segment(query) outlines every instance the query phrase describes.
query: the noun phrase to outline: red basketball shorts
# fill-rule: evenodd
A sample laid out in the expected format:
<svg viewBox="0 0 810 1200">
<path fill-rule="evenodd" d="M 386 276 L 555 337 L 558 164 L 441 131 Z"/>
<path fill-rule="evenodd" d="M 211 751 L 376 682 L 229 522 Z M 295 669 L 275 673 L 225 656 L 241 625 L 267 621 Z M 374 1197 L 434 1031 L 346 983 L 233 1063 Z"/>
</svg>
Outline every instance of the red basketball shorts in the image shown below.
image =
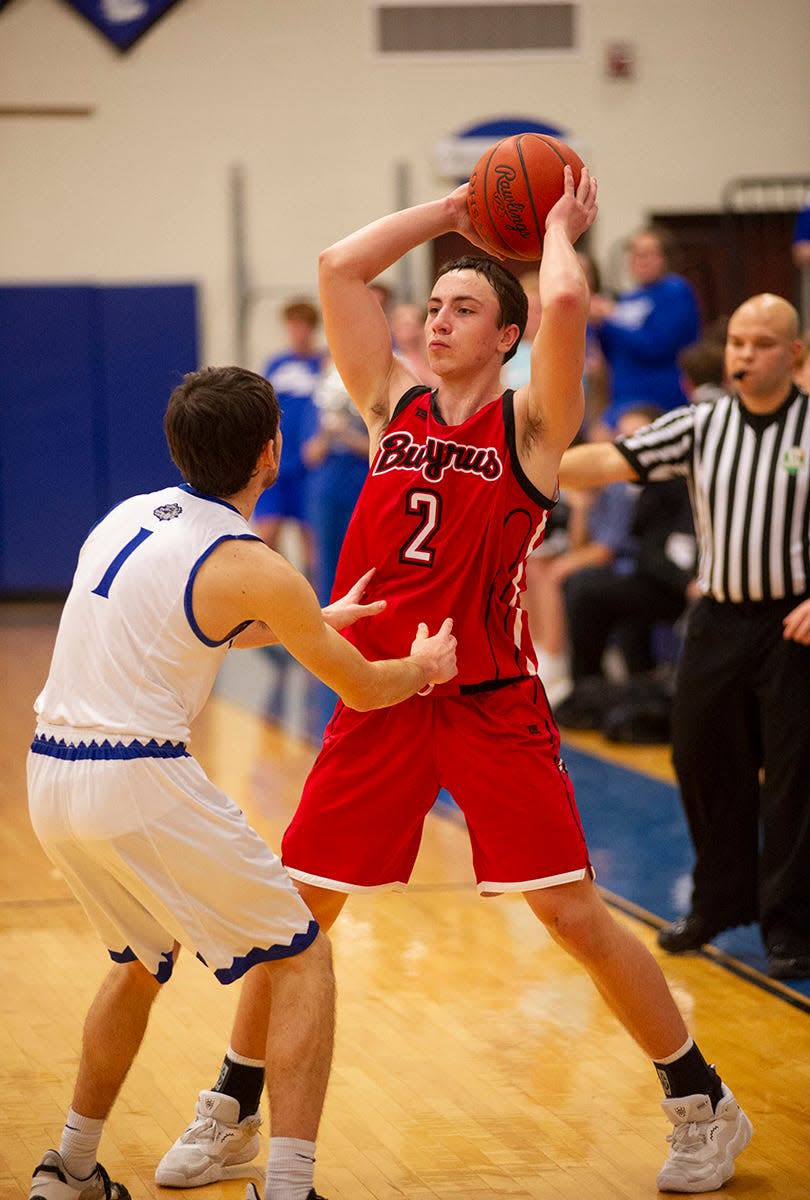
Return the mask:
<svg viewBox="0 0 810 1200">
<path fill-rule="evenodd" d="M 529 890 L 579 880 L 592 873 L 586 843 L 567 770 L 560 757 L 559 734 L 540 682 L 529 679 L 497 689 L 458 696 L 416 696 L 391 708 L 360 714 L 340 704 L 326 731 L 323 747 L 306 781 L 302 798 L 282 842 L 282 861 L 294 879 L 344 892 L 403 886 L 410 877 L 419 848 L 424 820 L 442 786 L 450 792 L 467 821 L 479 893 Z"/>
</svg>

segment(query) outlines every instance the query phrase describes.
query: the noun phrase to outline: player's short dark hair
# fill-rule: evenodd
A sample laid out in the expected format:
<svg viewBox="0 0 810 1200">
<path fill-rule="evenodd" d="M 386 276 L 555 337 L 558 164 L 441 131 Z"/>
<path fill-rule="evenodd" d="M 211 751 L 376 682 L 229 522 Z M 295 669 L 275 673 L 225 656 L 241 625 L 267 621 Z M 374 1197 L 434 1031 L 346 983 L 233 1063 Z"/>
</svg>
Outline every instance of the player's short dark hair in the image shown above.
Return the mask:
<svg viewBox="0 0 810 1200">
<path fill-rule="evenodd" d="M 519 329 L 519 334 L 513 345 L 504 355 L 504 363 L 512 358 L 524 334 L 528 316 L 528 302 L 525 290 L 515 275 L 493 259 L 472 255 L 466 255 L 446 263 L 438 269 L 436 280 L 451 271 L 472 270 L 486 279 L 497 295 L 500 313 L 499 328 L 515 323 Z"/>
<path fill-rule="evenodd" d="M 186 375 L 170 396 L 164 419 L 164 430 L 172 458 L 186 481 L 197 490 L 207 495 L 225 497 L 234 495 L 246 487 L 255 470 L 261 449 L 277 435 L 281 414 L 275 391 L 267 379 L 246 369 L 231 366 L 227 367 L 207 367 Z"/>
</svg>

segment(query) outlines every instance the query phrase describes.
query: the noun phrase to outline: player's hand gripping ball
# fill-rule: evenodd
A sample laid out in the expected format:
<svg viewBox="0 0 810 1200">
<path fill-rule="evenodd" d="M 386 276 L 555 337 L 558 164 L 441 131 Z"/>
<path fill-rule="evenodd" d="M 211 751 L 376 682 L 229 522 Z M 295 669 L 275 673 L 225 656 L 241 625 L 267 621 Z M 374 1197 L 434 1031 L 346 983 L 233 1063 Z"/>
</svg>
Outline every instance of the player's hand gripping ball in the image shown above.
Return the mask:
<svg viewBox="0 0 810 1200">
<path fill-rule="evenodd" d="M 495 255 L 521 260 L 538 260 L 542 255 L 546 216 L 564 192 L 564 166 L 571 165 L 576 188 L 584 165 L 577 154 L 563 141 L 546 134 L 524 133 L 507 137 L 488 149 L 477 162 L 470 178 L 467 199 L 469 217 L 478 235 Z"/>
</svg>

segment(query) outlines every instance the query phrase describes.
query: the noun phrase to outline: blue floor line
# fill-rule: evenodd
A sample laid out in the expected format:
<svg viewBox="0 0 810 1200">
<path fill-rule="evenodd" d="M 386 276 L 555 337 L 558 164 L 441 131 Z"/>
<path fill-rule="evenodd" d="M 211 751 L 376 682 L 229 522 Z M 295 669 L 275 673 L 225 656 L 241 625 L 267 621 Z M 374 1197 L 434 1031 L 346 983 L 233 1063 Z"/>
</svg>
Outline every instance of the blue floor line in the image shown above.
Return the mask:
<svg viewBox="0 0 810 1200">
<path fill-rule="evenodd" d="M 572 781 L 598 883 L 609 892 L 666 923 L 688 911 L 694 855 L 677 787 L 632 769 L 614 764 L 563 743 L 563 753 Z M 724 955 L 766 975 L 768 963 L 757 924 L 725 931 L 710 944 Z M 785 986 L 810 1000 L 810 980 L 789 980 Z M 450 794 L 442 791 L 438 802 L 439 808 L 456 808 Z"/>
</svg>

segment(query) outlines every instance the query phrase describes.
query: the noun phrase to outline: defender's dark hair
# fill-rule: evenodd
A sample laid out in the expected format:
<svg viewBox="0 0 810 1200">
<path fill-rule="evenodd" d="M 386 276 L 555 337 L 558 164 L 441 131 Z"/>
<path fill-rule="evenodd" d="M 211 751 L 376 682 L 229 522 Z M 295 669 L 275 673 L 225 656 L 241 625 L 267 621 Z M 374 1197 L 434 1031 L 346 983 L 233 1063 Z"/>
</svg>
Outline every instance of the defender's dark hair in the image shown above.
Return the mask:
<svg viewBox="0 0 810 1200">
<path fill-rule="evenodd" d="M 486 279 L 497 295 L 500 313 L 499 328 L 515 323 L 519 329 L 518 337 L 511 348 L 505 353 L 503 361 L 508 361 L 516 352 L 525 330 L 528 313 L 528 302 L 526 294 L 520 282 L 514 274 L 494 260 L 474 255 L 466 255 L 442 265 L 436 274 L 436 280 L 451 271 L 472 270 Z"/>
<path fill-rule="evenodd" d="M 274 389 L 265 378 L 242 367 L 208 367 L 186 375 L 170 397 L 164 419 L 164 430 L 172 458 L 186 481 L 203 494 L 221 497 L 232 496 L 244 489 L 255 471 L 259 454 L 267 442 L 274 439 L 278 430 L 281 413 Z"/>
</svg>

